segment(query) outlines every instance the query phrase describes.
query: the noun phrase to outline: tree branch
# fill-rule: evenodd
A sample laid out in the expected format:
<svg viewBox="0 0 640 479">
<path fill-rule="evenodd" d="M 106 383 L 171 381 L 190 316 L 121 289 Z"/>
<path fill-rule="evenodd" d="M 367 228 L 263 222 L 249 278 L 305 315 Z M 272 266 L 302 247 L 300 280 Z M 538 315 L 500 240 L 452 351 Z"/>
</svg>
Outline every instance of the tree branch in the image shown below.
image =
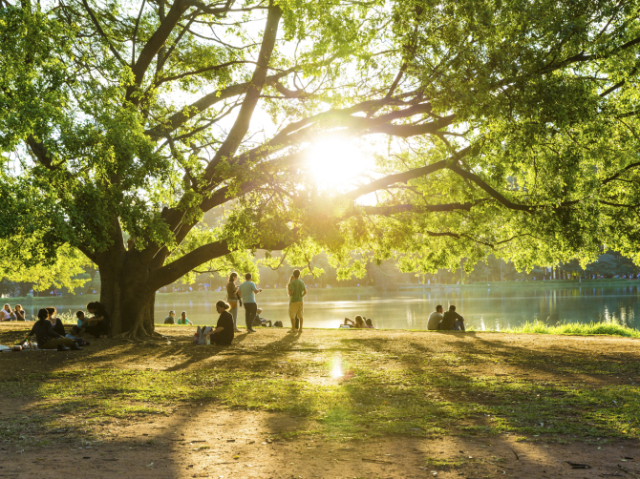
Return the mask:
<svg viewBox="0 0 640 479">
<path fill-rule="evenodd" d="M 120 61 L 123 66 L 128 66 L 115 48 L 102 28 L 92 9 L 91 9 L 86 0 L 82 0 L 82 4 L 89 15 L 94 25 L 102 37 L 106 42 L 114 56 Z"/>
<path fill-rule="evenodd" d="M 134 96 L 134 93 L 141 84 L 145 74 L 154 57 L 164 45 L 185 11 L 193 4 L 186 0 L 176 0 L 171 7 L 166 16 L 158 28 L 149 39 L 140 53 L 138 59 L 132 69 L 135 78 L 134 84 L 128 87 L 126 93 L 126 100 L 134 104 L 138 104 L 140 99 Z"/>
<path fill-rule="evenodd" d="M 452 162 L 447 165 L 447 169 L 451 170 L 460 176 L 473 182 L 474 183 L 504 206 L 510 209 L 520 211 L 531 212 L 533 208 L 532 206 L 519 204 L 513 202 L 509 200 L 496 190 L 490 186 L 483 180 L 479 176 L 467 171 L 460 167 L 457 163 Z"/>
<path fill-rule="evenodd" d="M 476 206 L 481 203 L 486 201 L 486 199 L 482 199 L 474 202 L 464 203 L 458 203 L 427 205 L 406 204 L 377 206 L 362 206 L 358 208 L 359 209 L 368 215 L 376 215 L 389 216 L 400 213 L 418 213 L 437 212 L 466 211 L 470 211 L 472 207 Z M 349 214 L 349 217 L 358 212 L 356 210 Z"/>
<path fill-rule="evenodd" d="M 222 159 L 229 158 L 235 154 L 247 132 L 254 112 L 267 79 L 268 67 L 277 37 L 278 26 L 283 13 L 280 7 L 272 4 L 269 8 L 261 47 L 258 57 L 258 61 L 242 105 L 235 122 L 226 138 L 205 171 L 205 178 L 210 181 L 213 177 L 216 167 Z"/>
<path fill-rule="evenodd" d="M 165 138 L 167 133 L 173 132 L 185 123 L 195 115 L 209 108 L 219 102 L 246 93 L 250 85 L 250 81 L 230 86 L 221 90 L 217 90 L 199 99 L 183 109 L 183 110 L 174 114 L 165 122 L 150 129 L 144 132 L 154 140 Z M 280 73 L 268 76 L 265 81 L 266 86 L 295 71 L 291 69 Z"/>
<path fill-rule="evenodd" d="M 470 150 L 469 146 L 452 155 L 448 160 L 442 160 L 432 164 L 419 168 L 396 174 L 387 176 L 373 181 L 354 190 L 344 195 L 344 199 L 354 200 L 362 196 L 390 186 L 399 183 L 406 183 L 412 179 L 428 175 L 448 167 L 448 163 L 462 159 Z"/>
<path fill-rule="evenodd" d="M 231 249 L 225 239 L 201 246 L 170 263 L 156 270 L 147 285 L 150 290 L 155 291 L 168 284 L 172 283 L 199 266 L 204 263 L 231 253 L 238 249 Z M 289 240 L 280 240 L 270 244 L 254 245 L 255 249 L 281 250 L 292 244 L 295 240 L 295 230 L 293 237 Z"/>
</svg>

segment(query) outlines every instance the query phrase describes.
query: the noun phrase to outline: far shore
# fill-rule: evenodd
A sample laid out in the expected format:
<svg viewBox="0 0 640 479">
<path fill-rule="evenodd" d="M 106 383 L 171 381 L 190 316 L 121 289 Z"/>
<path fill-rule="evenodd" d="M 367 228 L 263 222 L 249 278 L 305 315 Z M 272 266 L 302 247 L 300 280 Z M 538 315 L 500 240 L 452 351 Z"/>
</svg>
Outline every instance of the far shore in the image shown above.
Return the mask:
<svg viewBox="0 0 640 479">
<path fill-rule="evenodd" d="M 356 294 L 375 295 L 389 293 L 417 293 L 447 291 L 483 289 L 506 289 L 559 288 L 629 286 L 640 286 L 640 279 L 583 279 L 579 280 L 514 281 L 476 282 L 462 285 L 438 283 L 424 284 L 413 283 L 400 285 L 396 288 L 384 290 L 371 286 L 354 287 L 356 286 L 321 288 L 308 288 L 309 294 L 327 296 L 349 294 Z M 10 297 L 1 297 L 0 301 L 12 303 L 43 304 L 51 301 L 80 303 L 100 300 L 100 294 L 69 294 L 56 297 L 42 293 L 42 296 Z M 210 290 L 206 291 L 178 292 L 157 292 L 157 298 L 168 300 L 187 297 L 194 299 L 209 299 L 211 295 L 221 291 Z M 284 288 L 265 288 L 262 294 L 265 297 L 275 295 L 282 296 Z"/>
</svg>

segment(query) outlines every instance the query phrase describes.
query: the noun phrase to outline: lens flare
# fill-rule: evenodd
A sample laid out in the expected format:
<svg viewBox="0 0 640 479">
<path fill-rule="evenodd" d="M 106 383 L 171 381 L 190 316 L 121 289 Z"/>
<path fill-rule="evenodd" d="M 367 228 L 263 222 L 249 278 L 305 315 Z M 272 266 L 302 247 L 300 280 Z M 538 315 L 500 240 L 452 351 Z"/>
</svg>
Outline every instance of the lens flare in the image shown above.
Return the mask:
<svg viewBox="0 0 640 479">
<path fill-rule="evenodd" d="M 331 372 L 331 377 L 335 379 L 339 378 L 344 376 L 342 369 L 342 362 L 340 357 L 336 357 L 333 362 L 333 366 Z"/>
</svg>

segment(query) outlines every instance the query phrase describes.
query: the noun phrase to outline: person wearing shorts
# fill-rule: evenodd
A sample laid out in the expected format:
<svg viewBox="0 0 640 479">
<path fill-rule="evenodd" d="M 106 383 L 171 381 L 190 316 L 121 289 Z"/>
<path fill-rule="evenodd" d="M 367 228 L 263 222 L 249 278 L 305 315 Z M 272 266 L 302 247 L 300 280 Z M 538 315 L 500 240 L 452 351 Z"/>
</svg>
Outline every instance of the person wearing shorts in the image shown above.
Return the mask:
<svg viewBox="0 0 640 479">
<path fill-rule="evenodd" d="M 299 330 L 302 331 L 303 327 L 303 299 L 307 292 L 305 285 L 300 278 L 300 272 L 297 268 L 293 273 L 293 279 L 289 282 L 288 289 L 288 293 L 290 297 L 289 314 L 291 322 L 291 331 L 299 331 L 296 327 L 296 315 L 299 320 Z"/>
</svg>

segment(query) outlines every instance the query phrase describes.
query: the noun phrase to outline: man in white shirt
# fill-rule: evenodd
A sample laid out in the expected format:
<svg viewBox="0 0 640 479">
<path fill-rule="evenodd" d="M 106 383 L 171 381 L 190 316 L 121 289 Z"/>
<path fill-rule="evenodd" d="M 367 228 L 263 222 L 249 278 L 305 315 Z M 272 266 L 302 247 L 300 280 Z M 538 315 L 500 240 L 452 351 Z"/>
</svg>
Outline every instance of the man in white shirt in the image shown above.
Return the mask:
<svg viewBox="0 0 640 479">
<path fill-rule="evenodd" d="M 431 313 L 428 319 L 427 330 L 437 330 L 440 322 L 443 318 L 443 309 L 442 305 L 436 305 L 436 311 Z"/>
</svg>

